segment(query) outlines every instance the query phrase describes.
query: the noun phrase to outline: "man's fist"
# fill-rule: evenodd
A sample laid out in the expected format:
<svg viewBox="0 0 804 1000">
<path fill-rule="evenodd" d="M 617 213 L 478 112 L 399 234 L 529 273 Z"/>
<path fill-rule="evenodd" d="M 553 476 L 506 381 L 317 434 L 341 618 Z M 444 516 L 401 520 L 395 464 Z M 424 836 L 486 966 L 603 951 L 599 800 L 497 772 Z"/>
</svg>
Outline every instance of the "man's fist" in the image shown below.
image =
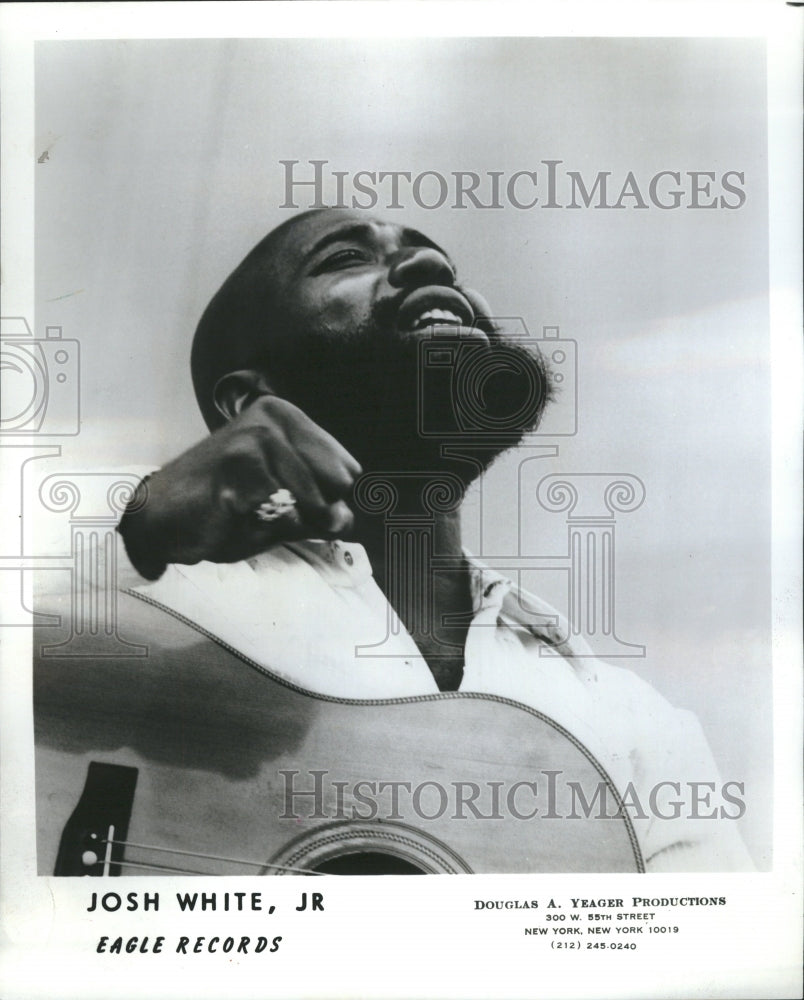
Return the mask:
<svg viewBox="0 0 804 1000">
<path fill-rule="evenodd" d="M 346 502 L 361 468 L 357 461 L 331 436 L 294 405 L 274 395 L 262 395 L 226 425 L 142 482 L 119 526 L 131 562 L 144 578 L 157 579 L 168 563 L 233 562 L 255 555 L 275 544 L 300 538 L 338 536 L 350 528 L 354 517 Z M 297 503 L 287 511 L 266 522 L 256 512 L 278 490 L 288 490 Z"/>
</svg>

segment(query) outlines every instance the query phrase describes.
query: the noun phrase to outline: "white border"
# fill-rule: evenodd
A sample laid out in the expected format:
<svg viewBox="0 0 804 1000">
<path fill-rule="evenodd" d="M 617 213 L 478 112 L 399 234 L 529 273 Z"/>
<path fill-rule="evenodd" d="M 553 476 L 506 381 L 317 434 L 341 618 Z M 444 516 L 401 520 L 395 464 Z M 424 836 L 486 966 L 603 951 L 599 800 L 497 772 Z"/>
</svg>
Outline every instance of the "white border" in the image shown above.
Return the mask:
<svg viewBox="0 0 804 1000">
<path fill-rule="evenodd" d="M 3 997 L 179 996 L 326 995 L 533 996 L 796 996 L 801 936 L 800 899 L 802 830 L 800 779 L 801 715 L 800 512 L 801 506 L 801 180 L 800 121 L 802 12 L 779 2 L 569 2 L 565 3 L 471 2 L 386 2 L 147 4 L 4 4 L 1 10 L 3 315 L 33 315 L 33 40 L 44 39 L 139 37 L 192 37 L 461 36 L 766 36 L 769 48 L 770 289 L 773 380 L 773 550 L 775 807 L 773 872 L 754 876 L 651 876 L 651 893 L 728 894 L 735 904 L 716 932 L 706 922 L 675 951 L 607 957 L 607 962 L 549 961 L 500 933 L 500 926 L 465 913 L 465 901 L 478 896 L 532 896 L 531 880 L 474 876 L 469 890 L 461 879 L 440 882 L 422 906 L 421 890 L 396 882 L 392 887 L 351 880 L 338 903 L 341 914 L 324 935 L 309 924 L 292 932 L 306 942 L 304 968 L 244 963 L 222 975 L 220 967 L 142 959 L 135 965 L 90 962 L 78 946 L 92 935 L 82 908 L 84 893 L 33 875 L 33 776 L 28 635 L 20 628 L 4 638 L 0 695 L 3 828 L 0 857 L 3 898 Z M 567 896 L 580 879 L 558 876 L 539 880 L 538 896 Z M 585 892 L 624 894 L 630 880 L 584 876 Z"/>
</svg>

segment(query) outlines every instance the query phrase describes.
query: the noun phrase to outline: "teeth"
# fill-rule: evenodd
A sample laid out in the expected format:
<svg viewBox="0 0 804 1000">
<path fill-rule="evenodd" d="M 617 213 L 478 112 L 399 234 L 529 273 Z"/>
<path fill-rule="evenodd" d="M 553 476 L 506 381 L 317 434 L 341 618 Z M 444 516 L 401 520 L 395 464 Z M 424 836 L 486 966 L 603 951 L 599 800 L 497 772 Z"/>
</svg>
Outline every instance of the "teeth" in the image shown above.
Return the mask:
<svg viewBox="0 0 804 1000">
<path fill-rule="evenodd" d="M 417 317 L 412 326 L 412 330 L 417 330 L 429 325 L 440 324 L 461 326 L 462 322 L 461 318 L 449 310 L 437 308 L 433 308 L 426 311 Z"/>
</svg>

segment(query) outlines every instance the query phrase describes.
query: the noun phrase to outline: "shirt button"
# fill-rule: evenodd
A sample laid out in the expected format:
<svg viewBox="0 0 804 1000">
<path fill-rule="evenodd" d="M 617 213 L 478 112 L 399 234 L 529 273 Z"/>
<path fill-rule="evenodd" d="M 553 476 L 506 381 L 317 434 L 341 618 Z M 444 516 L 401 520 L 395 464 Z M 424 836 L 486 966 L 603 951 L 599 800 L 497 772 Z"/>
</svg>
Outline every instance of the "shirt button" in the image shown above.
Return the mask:
<svg viewBox="0 0 804 1000">
<path fill-rule="evenodd" d="M 354 562 L 354 558 L 350 552 L 346 551 L 343 558 L 345 562 L 348 566 L 352 566 Z"/>
</svg>

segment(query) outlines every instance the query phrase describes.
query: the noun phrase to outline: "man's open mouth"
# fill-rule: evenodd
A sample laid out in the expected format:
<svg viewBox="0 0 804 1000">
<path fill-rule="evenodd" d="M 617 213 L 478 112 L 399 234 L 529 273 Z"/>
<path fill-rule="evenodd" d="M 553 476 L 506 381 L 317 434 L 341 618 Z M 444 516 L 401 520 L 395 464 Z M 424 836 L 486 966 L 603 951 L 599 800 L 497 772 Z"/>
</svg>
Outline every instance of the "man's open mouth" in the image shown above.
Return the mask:
<svg viewBox="0 0 804 1000">
<path fill-rule="evenodd" d="M 463 325 L 461 318 L 449 310 L 436 308 L 427 310 L 413 322 L 411 329 L 415 331 L 431 326 L 437 325 L 442 326 L 454 326 L 459 327 Z"/>
<path fill-rule="evenodd" d="M 443 286 L 429 286 L 415 289 L 402 302 L 396 315 L 396 328 L 399 333 L 415 333 L 431 327 L 443 327 L 473 329 L 475 319 L 474 311 L 465 297 L 454 288 Z"/>
</svg>

